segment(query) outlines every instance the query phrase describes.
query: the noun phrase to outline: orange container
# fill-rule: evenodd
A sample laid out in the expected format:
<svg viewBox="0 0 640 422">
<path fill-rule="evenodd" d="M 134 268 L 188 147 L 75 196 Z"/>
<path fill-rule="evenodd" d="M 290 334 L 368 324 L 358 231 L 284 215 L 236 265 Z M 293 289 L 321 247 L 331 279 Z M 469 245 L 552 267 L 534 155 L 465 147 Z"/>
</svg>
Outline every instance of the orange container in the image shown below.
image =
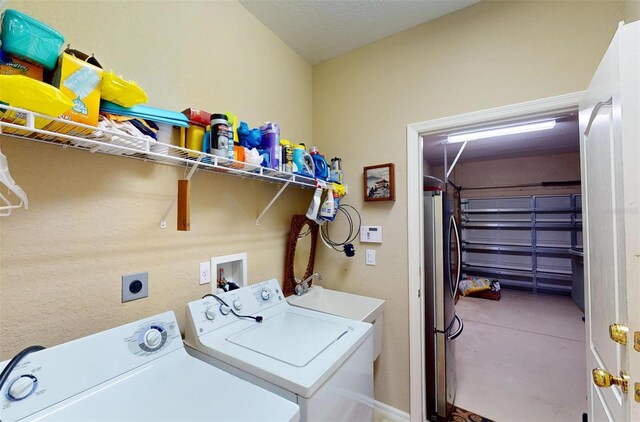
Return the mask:
<svg viewBox="0 0 640 422">
<path fill-rule="evenodd" d="M 238 145 L 234 145 L 234 158 L 236 161 L 243 162 L 245 161 L 245 151 L 244 147 Z"/>
</svg>

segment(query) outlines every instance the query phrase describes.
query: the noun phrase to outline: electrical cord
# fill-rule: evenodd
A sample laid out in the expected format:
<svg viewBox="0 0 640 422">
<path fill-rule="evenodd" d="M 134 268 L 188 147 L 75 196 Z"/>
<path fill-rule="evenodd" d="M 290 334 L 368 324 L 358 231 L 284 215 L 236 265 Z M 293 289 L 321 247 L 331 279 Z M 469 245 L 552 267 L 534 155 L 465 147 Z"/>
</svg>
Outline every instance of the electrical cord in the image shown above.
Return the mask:
<svg viewBox="0 0 640 422">
<path fill-rule="evenodd" d="M 349 225 L 348 234 L 345 240 L 342 242 L 333 241 L 330 237 L 329 232 L 329 222 L 328 221 L 321 226 L 320 232 L 322 241 L 327 246 L 339 252 L 344 252 L 347 257 L 353 257 L 355 254 L 355 249 L 352 243 L 357 237 L 360 231 L 361 225 L 361 216 L 355 207 L 348 204 L 340 204 L 336 212 L 341 211 L 345 216 Z M 355 230 L 354 217 L 351 216 L 349 209 L 356 213 L 358 219 L 357 228 Z"/>
<path fill-rule="evenodd" d="M 20 361 L 29 354 L 35 352 L 45 349 L 43 346 L 36 345 L 30 346 L 24 349 L 14 356 L 0 374 L 0 391 L 1 391 L 8 378 L 10 374 Z"/>
<path fill-rule="evenodd" d="M 216 295 L 212 294 L 208 293 L 210 294 L 205 294 L 202 298 L 208 297 L 212 297 L 216 299 L 217 301 L 223 305 L 228 307 L 232 314 L 236 316 L 237 318 L 241 318 L 252 319 L 259 323 L 263 322 L 263 317 L 261 316 L 242 315 L 235 312 L 236 311 L 223 300 L 223 299 Z"/>
</svg>

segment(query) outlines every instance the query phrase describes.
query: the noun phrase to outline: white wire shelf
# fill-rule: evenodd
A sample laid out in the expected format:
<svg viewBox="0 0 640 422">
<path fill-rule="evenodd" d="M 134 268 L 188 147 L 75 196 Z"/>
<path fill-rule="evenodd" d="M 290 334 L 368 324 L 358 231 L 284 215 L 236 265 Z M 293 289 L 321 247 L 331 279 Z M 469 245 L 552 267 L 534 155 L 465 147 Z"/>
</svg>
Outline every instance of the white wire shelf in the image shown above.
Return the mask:
<svg viewBox="0 0 640 422">
<path fill-rule="evenodd" d="M 194 168 L 207 171 L 282 184 L 293 185 L 303 188 L 315 188 L 316 182 L 314 178 L 283 172 L 243 162 L 228 159 L 199 151 L 191 150 L 168 144 L 74 122 L 0 104 L 0 135 L 56 145 L 66 148 L 74 148 L 96 153 L 114 155 L 176 166 Z"/>
</svg>

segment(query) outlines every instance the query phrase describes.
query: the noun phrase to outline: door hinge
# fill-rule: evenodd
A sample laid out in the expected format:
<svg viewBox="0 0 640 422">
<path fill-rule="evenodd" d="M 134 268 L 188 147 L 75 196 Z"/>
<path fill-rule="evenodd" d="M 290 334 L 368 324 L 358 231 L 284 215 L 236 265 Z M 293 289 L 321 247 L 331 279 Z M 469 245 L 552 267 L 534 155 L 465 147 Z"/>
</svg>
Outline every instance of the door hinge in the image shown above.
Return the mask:
<svg viewBox="0 0 640 422">
<path fill-rule="evenodd" d="M 419 299 L 420 297 L 421 299 L 421 289 L 418 289 L 417 295 Z"/>
<path fill-rule="evenodd" d="M 640 333 L 639 331 L 635 331 L 634 334 L 634 350 L 638 352 L 640 352 Z"/>
<path fill-rule="evenodd" d="M 634 395 L 635 401 L 640 403 L 640 383 L 636 382 L 635 384 L 634 382 Z"/>
</svg>

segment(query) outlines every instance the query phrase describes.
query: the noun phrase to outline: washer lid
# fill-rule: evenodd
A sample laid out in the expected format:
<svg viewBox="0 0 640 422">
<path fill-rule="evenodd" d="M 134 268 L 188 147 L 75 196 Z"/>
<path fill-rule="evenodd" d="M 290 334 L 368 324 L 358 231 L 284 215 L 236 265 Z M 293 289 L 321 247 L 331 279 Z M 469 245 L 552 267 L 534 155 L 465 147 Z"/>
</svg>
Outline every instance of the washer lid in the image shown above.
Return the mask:
<svg viewBox="0 0 640 422">
<path fill-rule="evenodd" d="M 304 367 L 338 339 L 352 330 L 349 326 L 294 313 L 284 312 L 227 338 L 229 342 L 296 367 Z"/>
<path fill-rule="evenodd" d="M 299 407 L 294 403 L 188 355 L 183 348 L 144 365 L 32 415 L 20 421 L 111 422 L 131 421 L 148 422 L 200 421 L 205 422 L 219 421 L 223 422 L 236 421 L 251 422 L 274 421 L 286 421 L 291 422 L 299 420 Z M 12 402 L 11 406 L 27 404 L 23 401 Z M 16 420 L 10 417 L 6 419 L 3 408 L 2 420 Z"/>
</svg>

